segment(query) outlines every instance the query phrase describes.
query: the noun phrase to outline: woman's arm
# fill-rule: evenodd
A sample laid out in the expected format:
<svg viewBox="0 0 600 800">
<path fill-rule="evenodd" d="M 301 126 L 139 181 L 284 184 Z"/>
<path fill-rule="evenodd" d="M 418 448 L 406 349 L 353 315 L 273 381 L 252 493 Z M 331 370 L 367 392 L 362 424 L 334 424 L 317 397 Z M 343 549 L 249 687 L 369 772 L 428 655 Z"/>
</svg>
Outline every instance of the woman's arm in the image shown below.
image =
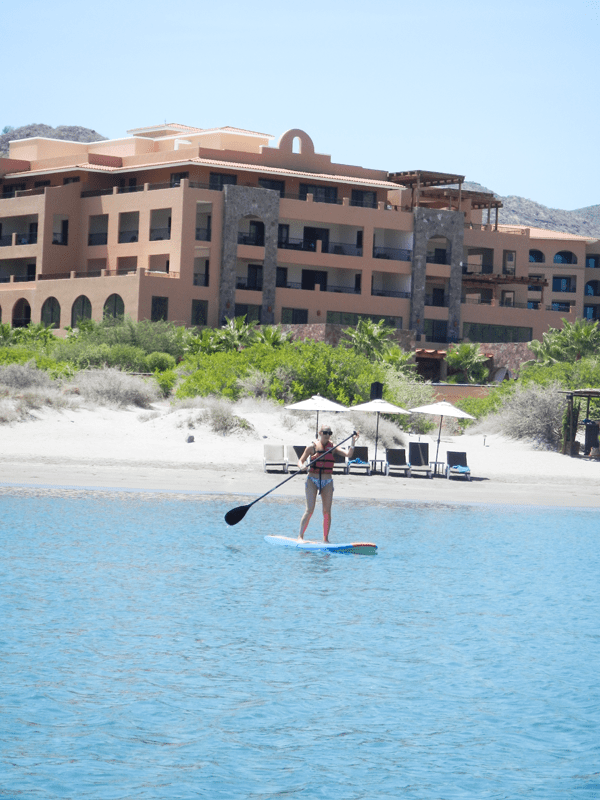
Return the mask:
<svg viewBox="0 0 600 800">
<path fill-rule="evenodd" d="M 308 469 L 309 464 L 305 463 L 307 459 L 309 459 L 316 451 L 313 443 L 305 448 L 305 450 L 298 462 L 298 466 L 299 470 Z"/>
<path fill-rule="evenodd" d="M 338 453 L 347 458 L 352 458 L 354 451 L 354 447 L 357 440 L 360 434 L 357 431 L 353 436 L 351 444 L 347 451 L 337 446 L 334 450 L 334 452 Z"/>
</svg>

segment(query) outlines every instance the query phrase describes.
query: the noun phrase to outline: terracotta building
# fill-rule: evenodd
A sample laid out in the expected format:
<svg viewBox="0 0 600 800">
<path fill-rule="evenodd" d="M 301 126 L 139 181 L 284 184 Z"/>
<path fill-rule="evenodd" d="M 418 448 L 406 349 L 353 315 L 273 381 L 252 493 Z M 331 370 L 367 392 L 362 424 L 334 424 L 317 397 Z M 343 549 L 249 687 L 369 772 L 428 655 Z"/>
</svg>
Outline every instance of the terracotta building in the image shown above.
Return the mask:
<svg viewBox="0 0 600 800">
<path fill-rule="evenodd" d="M 83 143 L 36 138 L 11 142 L 9 158 L 0 159 L 0 320 L 15 326 L 42 321 L 62 330 L 82 318 L 102 319 L 106 315 L 127 315 L 134 319 L 165 319 L 190 326 L 219 326 L 226 318 L 243 313 L 266 324 L 355 323 L 360 316 L 386 320 L 400 330 L 412 331 L 416 341 L 440 344 L 455 341 L 502 342 L 529 341 L 566 318 L 600 319 L 600 241 L 537 229 L 497 225 L 499 202 L 490 194 L 463 190 L 461 175 L 422 171 L 392 172 L 333 163 L 330 157 L 316 153 L 311 138 L 302 130 L 289 130 L 275 145 L 270 135 L 227 127 L 207 130 L 172 123 L 133 130 L 125 139 Z"/>
</svg>

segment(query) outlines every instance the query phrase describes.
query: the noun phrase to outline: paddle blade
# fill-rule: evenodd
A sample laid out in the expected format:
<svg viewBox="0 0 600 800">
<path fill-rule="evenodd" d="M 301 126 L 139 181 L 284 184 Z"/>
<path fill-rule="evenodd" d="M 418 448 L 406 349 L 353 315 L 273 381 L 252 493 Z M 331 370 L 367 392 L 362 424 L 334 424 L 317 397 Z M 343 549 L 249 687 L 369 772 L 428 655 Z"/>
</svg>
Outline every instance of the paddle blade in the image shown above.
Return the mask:
<svg viewBox="0 0 600 800">
<path fill-rule="evenodd" d="M 250 505 L 244 505 L 232 509 L 225 514 L 225 520 L 228 525 L 232 526 L 236 524 L 242 520 L 250 507 Z"/>
</svg>

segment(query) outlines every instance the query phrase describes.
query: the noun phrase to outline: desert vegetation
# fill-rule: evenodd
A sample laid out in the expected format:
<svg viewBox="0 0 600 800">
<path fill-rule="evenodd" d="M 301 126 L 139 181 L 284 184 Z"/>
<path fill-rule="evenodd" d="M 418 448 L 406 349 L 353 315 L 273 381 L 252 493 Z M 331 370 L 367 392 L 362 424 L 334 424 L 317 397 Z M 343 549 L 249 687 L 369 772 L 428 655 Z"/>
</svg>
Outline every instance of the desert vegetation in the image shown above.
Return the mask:
<svg viewBox="0 0 600 800">
<path fill-rule="evenodd" d="M 316 393 L 350 407 L 369 400 L 371 383 L 383 383 L 385 400 L 407 409 L 433 401 L 433 387 L 416 376 L 410 355 L 395 344 L 392 328 L 366 321 L 344 331 L 339 347 L 309 340 L 295 342 L 278 327 L 249 324 L 240 316 L 219 329 L 192 330 L 169 323 L 134 322 L 128 319 L 83 322 L 60 340 L 42 324 L 15 329 L 0 324 L 0 422 L 15 422 L 39 408 L 63 408 L 84 404 L 149 409 L 160 400 L 167 400 L 171 408 L 190 408 L 186 424 L 191 429 L 204 425 L 224 435 L 251 430 L 240 409 L 246 403 L 266 403 L 273 412 Z M 597 323 L 580 321 L 547 331 L 541 342 L 531 342 L 536 358 L 523 366 L 518 379 L 492 387 L 486 398 L 467 398 L 457 404 L 477 420 L 455 422 L 456 430 L 498 432 L 511 437 L 528 440 L 540 447 L 556 448 L 565 434 L 564 392 L 571 389 L 600 387 L 600 331 Z M 425 415 L 382 416 L 379 431 L 383 447 L 400 443 L 400 431 L 425 434 L 435 426 Z M 463 382 L 481 380 L 484 364 L 477 345 L 465 344 L 450 349 L 449 359 Z M 376 424 L 375 415 L 354 413 L 350 421 L 369 437 Z M 591 417 L 600 413 L 593 403 Z"/>
</svg>

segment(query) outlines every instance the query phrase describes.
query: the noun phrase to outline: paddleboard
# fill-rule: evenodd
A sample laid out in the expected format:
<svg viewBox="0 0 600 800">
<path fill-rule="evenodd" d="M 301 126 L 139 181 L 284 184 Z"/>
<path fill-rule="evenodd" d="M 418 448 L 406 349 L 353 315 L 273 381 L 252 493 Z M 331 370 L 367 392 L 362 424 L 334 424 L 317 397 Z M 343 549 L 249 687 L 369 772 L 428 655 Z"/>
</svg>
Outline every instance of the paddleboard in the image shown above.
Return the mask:
<svg viewBox="0 0 600 800">
<path fill-rule="evenodd" d="M 337 543 L 302 540 L 295 538 L 273 535 L 264 536 L 265 541 L 270 544 L 281 546 L 294 548 L 305 551 L 314 551 L 338 553 L 365 554 L 377 554 L 377 545 L 372 543 L 358 542 L 337 544 Z"/>
</svg>

